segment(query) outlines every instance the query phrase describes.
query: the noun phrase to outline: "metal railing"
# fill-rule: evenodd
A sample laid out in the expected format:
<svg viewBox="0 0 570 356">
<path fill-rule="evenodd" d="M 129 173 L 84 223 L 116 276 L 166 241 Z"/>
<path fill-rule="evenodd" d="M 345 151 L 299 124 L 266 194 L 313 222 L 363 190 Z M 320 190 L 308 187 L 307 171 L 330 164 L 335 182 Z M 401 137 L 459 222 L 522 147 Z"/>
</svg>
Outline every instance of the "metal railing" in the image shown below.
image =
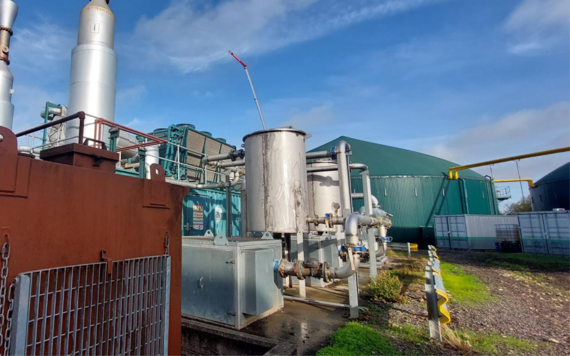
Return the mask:
<svg viewBox="0 0 570 356">
<path fill-rule="evenodd" d="M 432 245 L 428 246 L 429 260 L 425 270 L 425 275 L 426 281 L 425 288 L 427 304 L 430 334 L 430 338 L 442 341 L 441 325 L 448 324 L 451 320 L 450 314 L 446 304 L 447 304 L 450 298 L 444 286 L 441 274 L 440 263 L 436 248 Z"/>
</svg>

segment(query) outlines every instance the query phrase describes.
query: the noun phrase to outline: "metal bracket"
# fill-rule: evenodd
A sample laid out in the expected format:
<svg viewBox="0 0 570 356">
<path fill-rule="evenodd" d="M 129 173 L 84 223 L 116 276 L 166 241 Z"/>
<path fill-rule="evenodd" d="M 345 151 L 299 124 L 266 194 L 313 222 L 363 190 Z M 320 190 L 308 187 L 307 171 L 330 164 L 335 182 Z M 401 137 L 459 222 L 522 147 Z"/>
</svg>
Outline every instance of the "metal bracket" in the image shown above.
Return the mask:
<svg viewBox="0 0 570 356">
<path fill-rule="evenodd" d="M 263 240 L 271 240 L 275 239 L 273 237 L 273 233 L 269 232 L 264 232 L 261 238 Z"/>
<path fill-rule="evenodd" d="M 220 234 L 214 238 L 214 245 L 219 246 L 227 246 L 229 243 L 228 239 L 222 234 Z"/>
<path fill-rule="evenodd" d="M 204 237 L 214 237 L 214 235 L 212 231 L 211 230 L 207 230 L 205 234 L 204 233 Z"/>
<path fill-rule="evenodd" d="M 165 234 L 164 244 L 165 250 L 164 254 L 167 255 L 169 255 L 169 251 L 170 239 L 169 234 L 167 231 Z"/>
<path fill-rule="evenodd" d="M 113 273 L 112 272 L 113 260 L 108 258 L 107 255 L 107 251 L 105 250 L 101 250 L 101 259 L 102 261 L 107 263 L 107 272 L 109 275 Z"/>
</svg>

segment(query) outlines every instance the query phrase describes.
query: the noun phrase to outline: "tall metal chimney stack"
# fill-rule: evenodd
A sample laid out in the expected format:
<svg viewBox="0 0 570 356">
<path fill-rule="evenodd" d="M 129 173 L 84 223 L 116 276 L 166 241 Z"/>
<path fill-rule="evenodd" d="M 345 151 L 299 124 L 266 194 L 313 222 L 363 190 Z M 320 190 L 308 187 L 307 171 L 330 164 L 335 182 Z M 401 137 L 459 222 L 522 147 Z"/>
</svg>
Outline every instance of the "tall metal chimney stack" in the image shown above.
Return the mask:
<svg viewBox="0 0 570 356">
<path fill-rule="evenodd" d="M 78 42 L 72 53 L 68 108 L 68 113 L 72 114 L 81 111 L 96 117 L 87 116 L 85 122 L 85 129 L 84 134 L 85 138 L 95 138 L 95 128 L 94 121 L 98 118 L 103 118 L 111 121 L 115 120 L 116 77 L 117 73 L 117 55 L 114 50 L 114 39 L 115 17 L 108 5 L 109 0 L 90 0 L 89 4 L 81 11 L 78 35 Z M 79 132 L 79 120 L 74 120 L 68 124 L 65 137 L 69 140 L 75 140 Z M 103 130 L 103 140 L 108 141 L 108 130 Z"/>
<path fill-rule="evenodd" d="M 0 0 L 0 126 L 6 127 L 12 130 L 14 110 L 14 107 L 11 101 L 13 90 L 13 82 L 14 78 L 8 66 L 10 63 L 9 58 L 10 40 L 13 33 L 12 28 L 18 13 L 18 7 L 16 3 L 11 0 Z"/>
</svg>

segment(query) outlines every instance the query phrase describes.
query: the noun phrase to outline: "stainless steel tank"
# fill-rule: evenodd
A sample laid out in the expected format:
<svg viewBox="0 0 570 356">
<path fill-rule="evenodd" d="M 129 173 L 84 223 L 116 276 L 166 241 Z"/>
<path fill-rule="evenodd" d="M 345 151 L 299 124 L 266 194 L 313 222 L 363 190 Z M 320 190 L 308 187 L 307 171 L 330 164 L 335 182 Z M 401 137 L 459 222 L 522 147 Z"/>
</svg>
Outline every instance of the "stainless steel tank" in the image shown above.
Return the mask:
<svg viewBox="0 0 570 356">
<path fill-rule="evenodd" d="M 325 217 L 327 213 L 333 216 L 342 216 L 342 210 L 340 192 L 340 187 L 338 171 L 332 171 L 328 172 L 317 172 L 309 173 L 307 177 L 308 181 L 309 211 L 309 217 Z M 314 224 L 310 224 L 311 231 L 328 232 L 335 232 L 337 228 L 332 226 L 328 228 L 325 224 L 320 224 L 315 227 Z M 336 163 L 331 160 L 318 160 L 307 164 L 307 167 L 318 167 L 335 165 Z"/>
<path fill-rule="evenodd" d="M 246 155 L 247 223 L 249 232 L 295 233 L 299 231 L 306 232 L 307 228 L 306 220 L 308 210 L 305 141 L 305 132 L 289 128 L 278 128 L 252 133 L 244 137 Z"/>
<path fill-rule="evenodd" d="M 84 134 L 86 138 L 95 138 L 95 128 L 94 121 L 98 118 L 103 118 L 111 121 L 115 120 L 116 79 L 117 71 L 117 56 L 114 50 L 114 37 L 115 17 L 108 5 L 106 0 L 93 0 L 81 11 L 77 46 L 72 50 L 71 70 L 68 109 L 69 115 L 83 110 L 87 114 L 95 117 L 87 116 L 85 122 L 85 129 Z M 78 136 L 79 120 L 74 120 L 67 125 L 66 139 L 73 140 Z M 103 141 L 108 141 L 108 128 L 103 133 Z"/>
<path fill-rule="evenodd" d="M 17 4 L 10 0 L 0 0 L 0 126 L 6 127 L 12 129 L 13 123 L 14 107 L 11 101 L 13 90 L 13 84 L 14 78 L 8 66 L 10 62 L 8 58 L 10 48 L 10 37 L 13 35 L 12 28 L 18 13 L 18 8 Z"/>
</svg>

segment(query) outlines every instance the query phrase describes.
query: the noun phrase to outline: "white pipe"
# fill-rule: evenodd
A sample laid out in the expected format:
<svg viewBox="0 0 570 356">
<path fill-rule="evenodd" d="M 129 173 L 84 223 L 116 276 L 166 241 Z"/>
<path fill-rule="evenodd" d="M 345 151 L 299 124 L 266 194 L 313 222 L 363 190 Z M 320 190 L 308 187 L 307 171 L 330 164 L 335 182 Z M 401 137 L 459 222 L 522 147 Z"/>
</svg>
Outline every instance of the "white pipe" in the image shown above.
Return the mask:
<svg viewBox="0 0 570 356">
<path fill-rule="evenodd" d="M 351 195 L 350 182 L 350 172 L 348 162 L 348 154 L 351 150 L 350 146 L 345 140 L 341 140 L 336 148 L 337 159 L 339 170 L 339 179 L 341 194 L 341 205 L 343 208 L 343 216 L 347 216 L 351 214 L 353 210 L 352 199 Z"/>
<path fill-rule="evenodd" d="M 202 184 L 197 183 L 193 183 L 171 179 L 166 179 L 166 183 L 167 182 L 171 184 L 189 187 L 193 189 L 212 189 L 227 188 L 229 184 L 225 182 L 220 183 Z M 234 176 L 234 180 L 229 183 L 230 187 L 232 187 L 238 184 L 240 176 L 240 172 L 236 171 Z"/>
<path fill-rule="evenodd" d="M 307 160 L 312 159 L 331 158 L 335 154 L 331 151 L 320 151 L 316 152 L 307 152 L 306 154 L 306 158 Z"/>
</svg>

